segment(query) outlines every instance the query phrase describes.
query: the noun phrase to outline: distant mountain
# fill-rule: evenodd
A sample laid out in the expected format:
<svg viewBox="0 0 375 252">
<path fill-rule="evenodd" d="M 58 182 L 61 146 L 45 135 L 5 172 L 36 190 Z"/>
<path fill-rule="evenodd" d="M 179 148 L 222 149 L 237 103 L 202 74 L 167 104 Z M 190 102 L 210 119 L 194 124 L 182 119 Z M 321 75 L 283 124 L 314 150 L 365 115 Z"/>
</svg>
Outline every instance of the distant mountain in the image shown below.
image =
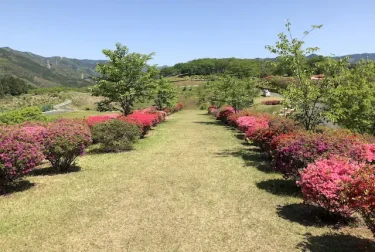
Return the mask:
<svg viewBox="0 0 375 252">
<path fill-rule="evenodd" d="M 375 53 L 365 53 L 361 54 L 354 54 L 350 55 L 340 56 L 340 58 L 343 57 L 349 57 L 349 62 L 354 63 L 356 63 L 362 59 L 371 60 L 375 61 Z"/>
<path fill-rule="evenodd" d="M 0 77 L 6 75 L 13 75 L 25 80 L 29 84 L 38 87 L 68 86 L 73 87 L 80 87 L 94 84 L 92 78 L 96 76 L 95 68 L 98 63 L 104 63 L 104 60 L 81 60 L 62 57 L 44 57 L 31 53 L 17 51 L 7 47 L 3 48 L 0 48 Z"/>
</svg>

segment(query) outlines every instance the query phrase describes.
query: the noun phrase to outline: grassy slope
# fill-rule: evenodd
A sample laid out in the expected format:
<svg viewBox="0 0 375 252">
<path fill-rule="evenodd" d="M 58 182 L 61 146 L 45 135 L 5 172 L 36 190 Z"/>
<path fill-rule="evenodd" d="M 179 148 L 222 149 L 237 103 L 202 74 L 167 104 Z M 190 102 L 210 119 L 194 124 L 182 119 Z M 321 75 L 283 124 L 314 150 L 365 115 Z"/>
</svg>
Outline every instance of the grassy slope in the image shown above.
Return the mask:
<svg viewBox="0 0 375 252">
<path fill-rule="evenodd" d="M 244 144 L 235 137 L 235 132 L 218 124 L 203 112 L 186 110 L 171 116 L 170 120 L 152 131 L 151 135 L 137 144 L 136 151 L 114 154 L 88 155 L 79 159 L 80 172 L 50 176 L 34 176 L 26 178 L 36 185 L 28 190 L 0 198 L 0 241 L 2 251 L 151 251 L 300 251 L 298 244 L 304 243 L 306 247 L 314 251 L 353 251 L 358 242 L 369 242 L 353 236 L 336 235 L 326 227 L 316 227 L 305 219 L 316 219 L 308 213 L 300 216 L 304 211 L 300 204 L 302 200 L 297 195 L 283 189 L 293 187 L 276 174 L 270 173 L 260 154 Z M 371 238 L 367 229 L 351 228 L 350 233 L 360 233 Z"/>
</svg>

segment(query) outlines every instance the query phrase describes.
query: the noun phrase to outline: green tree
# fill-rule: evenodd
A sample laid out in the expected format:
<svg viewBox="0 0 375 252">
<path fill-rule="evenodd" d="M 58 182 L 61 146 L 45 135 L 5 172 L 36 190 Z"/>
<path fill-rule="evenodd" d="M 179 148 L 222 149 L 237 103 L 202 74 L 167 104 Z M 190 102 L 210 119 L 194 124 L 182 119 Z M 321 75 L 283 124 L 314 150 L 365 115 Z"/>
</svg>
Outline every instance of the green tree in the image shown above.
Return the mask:
<svg viewBox="0 0 375 252">
<path fill-rule="evenodd" d="M 155 87 L 155 78 L 158 73 L 158 69 L 154 66 L 147 65 L 148 61 L 152 59 L 153 53 L 147 55 L 138 53 L 129 53 L 129 49 L 117 42 L 115 51 L 104 49 L 103 54 L 109 59 L 107 63 L 103 64 L 98 64 L 96 69 L 100 76 L 98 79 L 98 83 L 93 90 L 93 94 L 97 96 L 103 96 L 112 102 L 119 102 L 123 113 L 126 115 L 130 114 L 135 102 L 142 102 L 152 97 Z"/>
<path fill-rule="evenodd" d="M 330 74 L 326 74 L 325 81 L 330 82 L 335 86 L 331 93 L 327 102 L 329 109 L 328 115 L 330 119 L 342 126 L 360 133 L 364 133 L 375 134 L 375 63 L 372 61 L 363 61 L 358 62 L 354 68 L 348 69 L 349 64 L 345 61 L 345 65 L 338 68 Z"/>
<path fill-rule="evenodd" d="M 229 105 L 233 107 L 236 111 L 249 106 L 253 104 L 253 100 L 259 90 L 256 87 L 256 81 L 251 79 L 240 79 L 235 77 L 227 76 L 213 81 L 206 84 L 204 92 L 205 98 L 200 97 L 200 102 L 207 102 L 213 105 L 221 106 L 225 105 Z"/>
<path fill-rule="evenodd" d="M 176 95 L 177 93 L 176 88 L 168 79 L 162 78 L 156 82 L 156 92 L 154 102 L 160 111 L 161 110 L 166 107 L 172 107 L 176 102 Z"/>
<path fill-rule="evenodd" d="M 324 118 L 324 113 L 327 107 L 323 104 L 330 90 L 330 88 L 327 82 L 312 81 L 310 76 L 314 73 L 314 69 L 308 68 L 306 66 L 306 57 L 319 49 L 316 47 L 312 47 L 304 48 L 304 43 L 303 39 L 313 31 L 322 27 L 322 25 L 313 25 L 310 31 L 304 31 L 304 36 L 300 39 L 293 37 L 291 30 L 291 24 L 288 20 L 285 26 L 286 26 L 287 34 L 283 33 L 278 34 L 279 40 L 275 46 L 265 46 L 271 52 L 279 55 L 278 59 L 280 64 L 284 64 L 292 70 L 292 75 L 296 78 L 296 82 L 291 82 L 283 92 L 287 103 L 297 109 L 296 117 L 304 126 L 308 130 L 314 129 Z"/>
</svg>

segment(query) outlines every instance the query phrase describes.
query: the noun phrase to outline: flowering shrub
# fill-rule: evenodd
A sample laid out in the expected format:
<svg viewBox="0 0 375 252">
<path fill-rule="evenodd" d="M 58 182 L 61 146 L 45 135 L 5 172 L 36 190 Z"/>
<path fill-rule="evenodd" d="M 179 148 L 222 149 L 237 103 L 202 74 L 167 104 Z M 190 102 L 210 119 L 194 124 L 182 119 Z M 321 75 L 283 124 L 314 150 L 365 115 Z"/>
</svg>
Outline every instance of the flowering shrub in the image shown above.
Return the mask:
<svg viewBox="0 0 375 252">
<path fill-rule="evenodd" d="M 375 166 L 367 165 L 354 172 L 353 181 L 347 184 L 346 191 L 349 206 L 354 209 L 361 213 L 367 225 L 372 232 L 375 237 Z"/>
<path fill-rule="evenodd" d="M 336 156 L 333 156 L 328 159 L 317 160 L 314 164 L 309 164 L 308 167 L 300 172 L 301 179 L 296 183 L 301 187 L 305 202 L 313 203 L 323 207 L 332 212 L 340 214 L 344 216 L 349 216 L 355 211 L 361 213 L 367 225 L 375 237 L 375 167 L 361 162 L 355 162 L 350 159 Z"/>
<path fill-rule="evenodd" d="M 263 127 L 256 130 L 249 134 L 248 133 L 248 138 L 253 141 L 253 143 L 259 147 L 264 151 L 268 153 L 270 152 L 270 146 L 273 139 L 279 135 L 297 131 L 302 130 L 302 128 L 299 123 L 293 120 L 283 117 L 279 116 L 267 117 L 268 123 L 268 127 Z"/>
<path fill-rule="evenodd" d="M 66 172 L 72 165 L 75 159 L 79 156 L 83 154 L 86 147 L 92 142 L 91 135 L 90 131 L 86 124 L 82 121 L 76 120 L 59 120 L 52 123 L 47 124 L 47 136 L 45 139 L 45 148 L 44 152 L 46 159 L 50 161 L 53 167 L 59 172 Z"/>
<path fill-rule="evenodd" d="M 233 107 L 229 106 L 224 106 L 218 113 L 216 116 L 217 119 L 222 121 L 223 122 L 227 123 L 229 121 L 227 121 L 229 116 L 235 113 L 235 111 Z"/>
<path fill-rule="evenodd" d="M 92 127 L 97 124 L 100 123 L 114 119 L 119 117 L 121 115 L 117 114 L 107 114 L 103 115 L 91 116 L 86 119 L 86 122 L 89 127 Z"/>
<path fill-rule="evenodd" d="M 211 105 L 212 106 L 208 106 L 208 114 L 212 114 L 213 111 L 219 108 L 217 106 Z"/>
<path fill-rule="evenodd" d="M 5 185 L 10 182 L 17 178 L 21 177 L 29 172 L 35 168 L 44 158 L 40 145 L 35 143 L 31 142 L 32 138 L 27 138 L 26 135 L 20 136 L 21 130 L 17 127 L 2 127 L 0 130 L 0 191 L 2 191 Z"/>
<path fill-rule="evenodd" d="M 301 169 L 306 168 L 308 164 L 313 162 L 318 159 L 323 158 L 327 158 L 332 155 L 340 155 L 349 157 L 362 162 L 363 152 L 361 146 L 364 144 L 362 139 L 356 135 L 348 133 L 347 131 L 337 130 L 330 133 L 297 132 L 281 135 L 274 138 L 271 143 L 271 148 L 274 168 L 282 173 L 286 178 L 298 176 L 298 170 Z"/>
<path fill-rule="evenodd" d="M 314 203 L 332 212 L 340 214 L 347 217 L 352 214 L 353 210 L 348 204 L 349 197 L 345 192 L 345 188 L 347 184 L 352 185 L 354 181 L 353 175 L 364 166 L 362 164 L 358 164 L 358 162 L 354 162 L 347 158 L 342 158 L 335 156 L 328 159 L 317 160 L 315 163 L 307 165 L 309 166 L 300 172 L 300 179 L 297 183 L 301 188 L 305 202 Z"/>
<path fill-rule="evenodd" d="M 260 102 L 264 105 L 277 105 L 281 104 L 281 101 L 279 100 L 268 100 Z"/>
<path fill-rule="evenodd" d="M 176 106 L 167 108 L 164 109 L 164 113 L 165 111 L 168 115 L 179 111 L 183 109 L 184 105 L 182 103 L 178 103 Z"/>
<path fill-rule="evenodd" d="M 263 116 L 267 116 L 265 115 L 260 113 L 252 109 L 245 109 L 243 110 L 238 111 L 235 113 L 230 115 L 227 120 L 229 125 L 230 125 L 237 128 L 238 127 L 237 123 L 237 119 L 244 116 L 257 116 L 255 117 Z"/>
<path fill-rule="evenodd" d="M 120 151 L 132 149 L 133 145 L 140 136 L 140 128 L 133 124 L 129 123 L 116 119 L 97 124 L 92 128 L 93 141 L 101 144 L 102 149 L 106 152 Z"/>
<path fill-rule="evenodd" d="M 255 131 L 261 128 L 268 128 L 268 122 L 266 118 L 261 116 L 260 117 L 252 116 L 241 116 L 243 117 L 239 117 L 236 122 L 239 130 L 246 133 L 246 137 L 247 137 Z"/>
</svg>

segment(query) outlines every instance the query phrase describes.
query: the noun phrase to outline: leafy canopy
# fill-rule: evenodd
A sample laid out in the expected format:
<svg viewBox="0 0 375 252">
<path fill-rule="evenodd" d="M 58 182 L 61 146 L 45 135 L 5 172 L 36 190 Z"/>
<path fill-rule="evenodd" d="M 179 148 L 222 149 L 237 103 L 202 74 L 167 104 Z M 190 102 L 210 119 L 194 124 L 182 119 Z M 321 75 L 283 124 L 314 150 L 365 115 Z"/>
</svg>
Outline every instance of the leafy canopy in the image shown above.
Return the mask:
<svg viewBox="0 0 375 252">
<path fill-rule="evenodd" d="M 151 60 L 154 53 L 149 54 L 131 53 L 127 47 L 117 43 L 114 51 L 106 49 L 102 53 L 109 59 L 107 63 L 103 64 L 98 64 L 96 69 L 101 75 L 98 79 L 98 83 L 93 91 L 94 95 L 106 97 L 110 102 L 119 102 L 124 114 L 127 115 L 131 113 L 135 102 L 142 102 L 152 97 L 155 86 L 154 80 L 158 72 L 156 66 L 151 66 L 147 64 L 149 60 Z"/>
</svg>

